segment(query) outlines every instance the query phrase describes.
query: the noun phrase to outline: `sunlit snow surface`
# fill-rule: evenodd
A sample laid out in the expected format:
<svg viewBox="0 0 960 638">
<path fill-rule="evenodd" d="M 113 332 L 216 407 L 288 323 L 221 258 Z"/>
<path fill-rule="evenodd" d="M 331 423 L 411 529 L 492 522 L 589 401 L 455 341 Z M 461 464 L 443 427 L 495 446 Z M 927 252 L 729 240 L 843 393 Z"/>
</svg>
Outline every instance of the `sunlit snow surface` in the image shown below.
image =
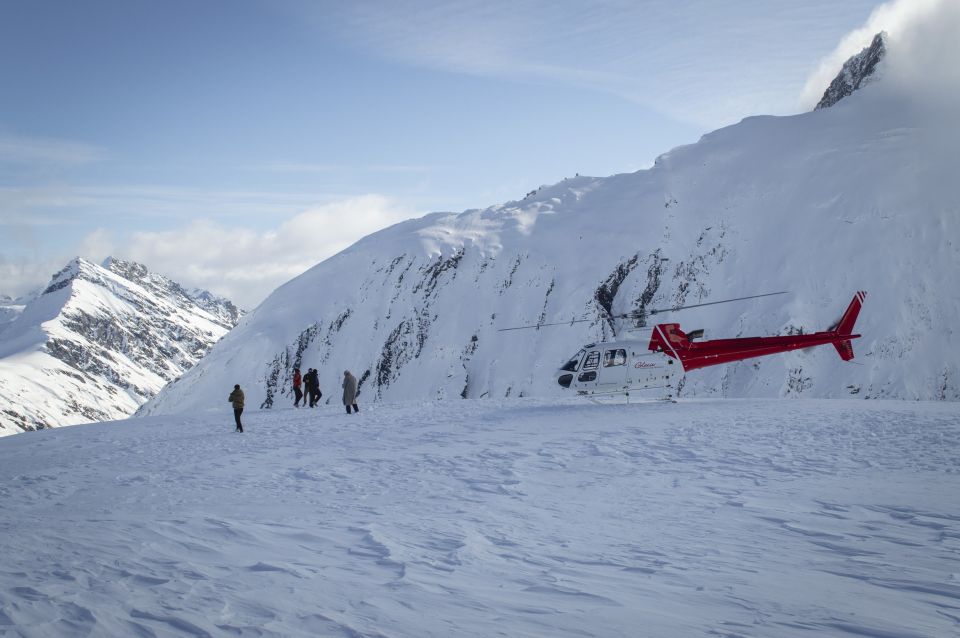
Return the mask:
<svg viewBox="0 0 960 638">
<path fill-rule="evenodd" d="M 156 417 L 23 434 L 0 439 L 0 636 L 805 636 L 944 636 L 960 634 L 960 409 L 957 403 L 718 400 L 631 404 L 513 399 L 361 406 L 362 414 L 349 416 L 332 407 L 248 413 L 245 434 L 234 434 L 230 411 L 193 417 Z"/>
</svg>

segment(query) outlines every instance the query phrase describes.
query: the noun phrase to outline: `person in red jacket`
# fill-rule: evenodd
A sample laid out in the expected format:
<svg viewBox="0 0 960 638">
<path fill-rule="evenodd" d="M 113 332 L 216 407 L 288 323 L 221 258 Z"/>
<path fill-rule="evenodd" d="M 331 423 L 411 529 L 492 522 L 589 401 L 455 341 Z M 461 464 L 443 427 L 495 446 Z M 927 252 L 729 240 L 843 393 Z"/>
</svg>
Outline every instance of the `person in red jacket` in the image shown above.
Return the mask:
<svg viewBox="0 0 960 638">
<path fill-rule="evenodd" d="M 303 393 L 301 389 L 302 379 L 301 374 L 299 368 L 295 368 L 294 372 L 293 381 L 293 386 L 295 394 L 295 407 L 300 407 L 299 404 L 303 397 Z"/>
</svg>

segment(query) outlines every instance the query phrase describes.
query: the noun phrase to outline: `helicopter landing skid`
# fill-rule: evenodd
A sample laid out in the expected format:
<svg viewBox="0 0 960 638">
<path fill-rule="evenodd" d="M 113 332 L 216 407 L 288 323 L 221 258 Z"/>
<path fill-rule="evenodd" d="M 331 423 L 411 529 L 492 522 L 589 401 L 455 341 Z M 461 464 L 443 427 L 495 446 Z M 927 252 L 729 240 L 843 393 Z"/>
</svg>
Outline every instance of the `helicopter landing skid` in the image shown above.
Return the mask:
<svg viewBox="0 0 960 638">
<path fill-rule="evenodd" d="M 593 393 L 589 394 L 583 393 L 579 395 L 585 399 L 596 405 L 609 405 L 615 401 L 610 400 L 622 395 L 627 404 L 631 404 L 631 397 L 629 393 L 623 392 L 608 392 L 604 393 Z M 634 403 L 679 403 L 676 399 L 671 396 L 656 398 L 640 398 L 634 397 Z"/>
</svg>

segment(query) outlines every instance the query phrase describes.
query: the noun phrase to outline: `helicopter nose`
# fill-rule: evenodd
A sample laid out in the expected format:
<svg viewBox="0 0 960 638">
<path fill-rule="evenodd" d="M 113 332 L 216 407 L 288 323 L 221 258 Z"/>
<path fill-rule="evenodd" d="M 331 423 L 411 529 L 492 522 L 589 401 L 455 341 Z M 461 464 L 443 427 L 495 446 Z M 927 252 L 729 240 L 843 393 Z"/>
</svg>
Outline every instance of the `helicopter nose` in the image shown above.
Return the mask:
<svg viewBox="0 0 960 638">
<path fill-rule="evenodd" d="M 558 384 L 565 388 L 569 388 L 571 384 L 573 378 L 573 374 L 562 374 L 558 379 Z"/>
</svg>

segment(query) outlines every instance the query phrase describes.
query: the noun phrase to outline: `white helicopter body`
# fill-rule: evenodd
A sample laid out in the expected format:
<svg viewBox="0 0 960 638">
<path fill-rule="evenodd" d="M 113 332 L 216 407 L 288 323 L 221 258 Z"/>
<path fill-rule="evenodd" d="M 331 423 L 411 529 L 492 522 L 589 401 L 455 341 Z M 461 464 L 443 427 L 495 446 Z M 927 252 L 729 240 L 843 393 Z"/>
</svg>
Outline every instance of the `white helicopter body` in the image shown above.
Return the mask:
<svg viewBox="0 0 960 638">
<path fill-rule="evenodd" d="M 563 366 L 558 371 L 558 383 L 563 387 L 572 389 L 580 395 L 611 394 L 630 394 L 649 395 L 658 398 L 671 398 L 675 393 L 676 384 L 683 375 L 683 368 L 677 361 L 662 352 L 653 352 L 648 349 L 646 342 L 638 340 L 621 340 L 587 344 Z"/>
</svg>

